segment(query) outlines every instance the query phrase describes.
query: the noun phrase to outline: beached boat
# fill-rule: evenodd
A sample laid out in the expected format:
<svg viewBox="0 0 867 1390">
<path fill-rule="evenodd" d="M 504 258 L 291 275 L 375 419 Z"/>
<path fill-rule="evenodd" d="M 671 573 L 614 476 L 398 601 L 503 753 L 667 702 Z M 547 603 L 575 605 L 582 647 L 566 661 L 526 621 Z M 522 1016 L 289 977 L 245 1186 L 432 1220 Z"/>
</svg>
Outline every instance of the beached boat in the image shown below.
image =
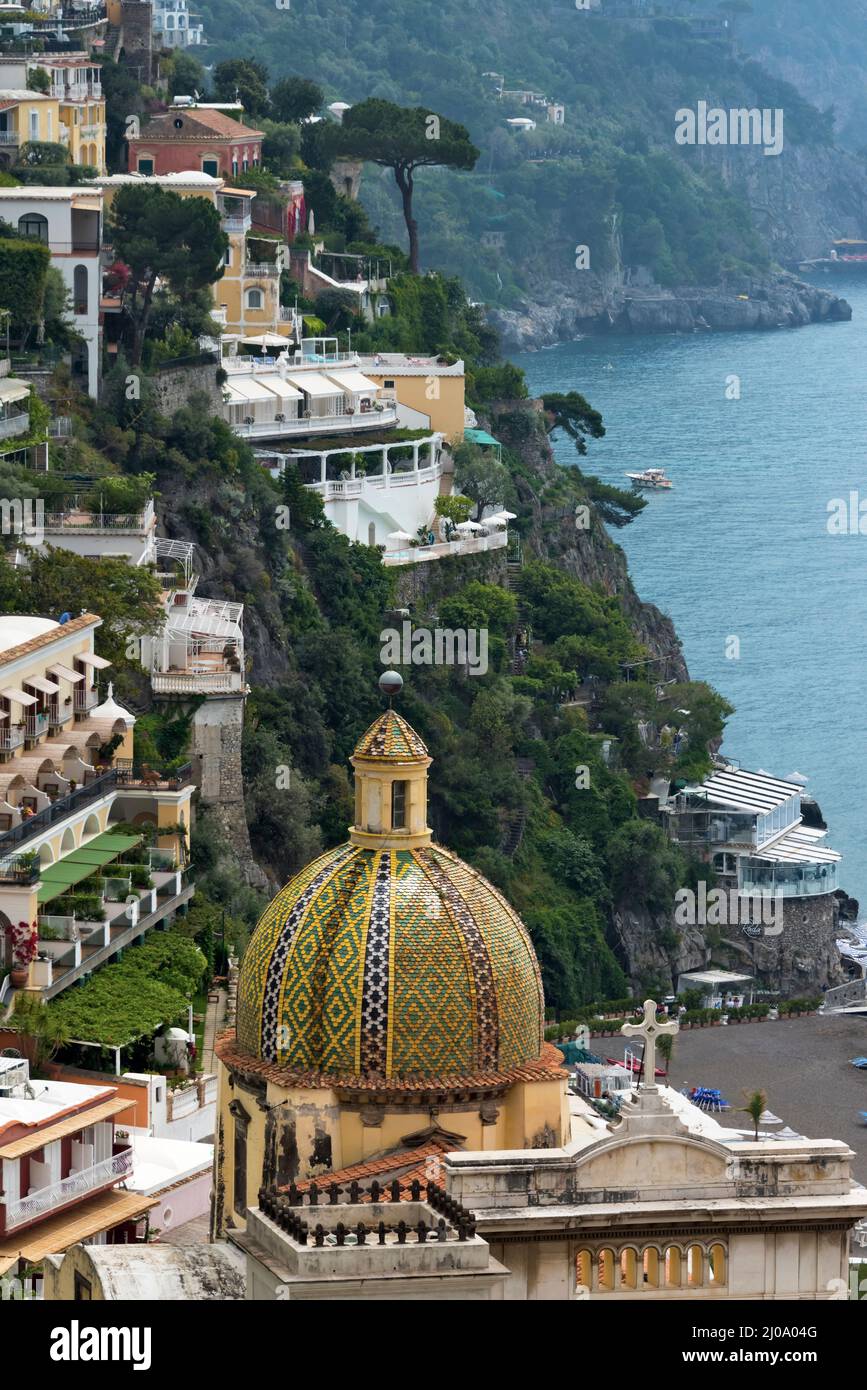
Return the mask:
<svg viewBox="0 0 867 1390">
<path fill-rule="evenodd" d="M 671 490 L 673 485 L 662 468 L 650 468 L 639 472 L 627 472 L 626 475 L 631 481 L 634 490 Z"/>
</svg>

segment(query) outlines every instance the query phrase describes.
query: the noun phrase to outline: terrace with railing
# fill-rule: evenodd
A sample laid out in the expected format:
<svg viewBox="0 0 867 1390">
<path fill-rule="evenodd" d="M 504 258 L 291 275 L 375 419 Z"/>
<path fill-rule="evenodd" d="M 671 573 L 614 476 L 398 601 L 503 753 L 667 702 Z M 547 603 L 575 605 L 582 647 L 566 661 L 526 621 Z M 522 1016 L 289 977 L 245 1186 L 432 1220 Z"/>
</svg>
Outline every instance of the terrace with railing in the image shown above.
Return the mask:
<svg viewBox="0 0 867 1390">
<path fill-rule="evenodd" d="M 7 1231 L 33 1221 L 90 1193 L 131 1176 L 133 1169 L 133 1149 L 124 1145 L 109 1157 L 91 1165 L 74 1171 L 58 1182 L 48 1185 L 17 1199 L 6 1199 L 5 1210 Z M 82 1120 L 86 1120 L 86 1112 L 82 1112 Z"/>
</svg>

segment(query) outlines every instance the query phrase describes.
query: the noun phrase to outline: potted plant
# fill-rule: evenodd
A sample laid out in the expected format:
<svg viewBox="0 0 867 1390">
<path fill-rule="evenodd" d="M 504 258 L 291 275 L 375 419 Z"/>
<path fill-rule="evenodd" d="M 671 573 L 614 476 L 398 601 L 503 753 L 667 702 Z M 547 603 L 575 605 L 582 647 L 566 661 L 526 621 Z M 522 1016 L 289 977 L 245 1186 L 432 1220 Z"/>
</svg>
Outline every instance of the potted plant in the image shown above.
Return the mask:
<svg viewBox="0 0 867 1390">
<path fill-rule="evenodd" d="M 12 960 L 11 976 L 13 988 L 20 989 L 25 987 L 28 983 L 30 967 L 38 952 L 38 927 L 36 922 L 31 924 L 25 921 L 21 921 L 7 928 L 11 944 Z"/>
</svg>

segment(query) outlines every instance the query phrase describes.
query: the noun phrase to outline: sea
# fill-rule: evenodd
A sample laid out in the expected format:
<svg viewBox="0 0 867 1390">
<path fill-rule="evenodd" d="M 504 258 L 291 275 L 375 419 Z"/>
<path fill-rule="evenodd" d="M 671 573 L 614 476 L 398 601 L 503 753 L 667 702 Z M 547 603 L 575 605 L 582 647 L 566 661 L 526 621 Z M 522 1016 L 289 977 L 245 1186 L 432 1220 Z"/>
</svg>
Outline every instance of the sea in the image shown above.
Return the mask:
<svg viewBox="0 0 867 1390">
<path fill-rule="evenodd" d="M 638 594 L 672 617 L 692 678 L 710 682 L 736 709 L 728 722 L 723 751 L 749 769 L 807 778 L 806 791 L 818 801 L 829 827 L 827 843 L 844 855 L 838 882 L 861 903 L 861 923 L 867 919 L 867 270 L 816 280 L 852 304 L 852 321 L 762 332 L 591 336 L 550 349 L 511 356 L 524 369 L 531 392 L 579 390 L 603 416 L 607 434 L 580 460 L 568 437 L 553 439 L 557 461 L 576 464 L 607 482 L 629 487 L 624 473 L 661 465 L 673 482 L 672 492 L 648 494 L 648 506 L 633 523 L 612 533 L 625 551 Z"/>
</svg>

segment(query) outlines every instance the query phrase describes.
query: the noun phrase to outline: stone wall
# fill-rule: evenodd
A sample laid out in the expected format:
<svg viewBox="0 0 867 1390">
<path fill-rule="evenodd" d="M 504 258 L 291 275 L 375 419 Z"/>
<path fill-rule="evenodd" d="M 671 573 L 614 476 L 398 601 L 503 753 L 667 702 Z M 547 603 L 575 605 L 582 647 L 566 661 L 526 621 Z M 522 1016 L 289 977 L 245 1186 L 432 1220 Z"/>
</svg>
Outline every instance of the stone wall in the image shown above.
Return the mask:
<svg viewBox="0 0 867 1390">
<path fill-rule="evenodd" d="M 208 697 L 194 713 L 192 728 L 192 745 L 201 805 L 208 808 L 237 861 L 242 874 L 251 885 L 262 888 L 266 885 L 265 875 L 255 863 L 245 814 L 241 754 L 243 727 L 244 697 L 236 696 Z"/>
<path fill-rule="evenodd" d="M 149 0 L 121 0 L 121 64 L 132 71 L 141 84 L 149 84 L 153 82 L 154 70 L 152 29 L 153 21 L 153 7 Z"/>
<path fill-rule="evenodd" d="M 214 414 L 222 417 L 223 411 L 222 391 L 216 379 L 217 367 L 215 363 L 196 363 L 185 367 L 166 368 L 153 374 L 148 380 L 154 393 L 156 407 L 164 416 L 170 416 L 177 410 L 188 404 L 191 394 L 204 393 L 208 398 L 210 408 Z"/>
<path fill-rule="evenodd" d="M 507 577 L 507 548 L 475 555 L 459 556 L 445 556 L 437 561 L 420 563 L 399 569 L 395 591 L 395 606 L 400 607 L 412 606 L 420 610 L 434 605 L 438 600 L 452 593 L 463 584 L 475 581 L 496 584 L 506 588 Z"/>
</svg>

